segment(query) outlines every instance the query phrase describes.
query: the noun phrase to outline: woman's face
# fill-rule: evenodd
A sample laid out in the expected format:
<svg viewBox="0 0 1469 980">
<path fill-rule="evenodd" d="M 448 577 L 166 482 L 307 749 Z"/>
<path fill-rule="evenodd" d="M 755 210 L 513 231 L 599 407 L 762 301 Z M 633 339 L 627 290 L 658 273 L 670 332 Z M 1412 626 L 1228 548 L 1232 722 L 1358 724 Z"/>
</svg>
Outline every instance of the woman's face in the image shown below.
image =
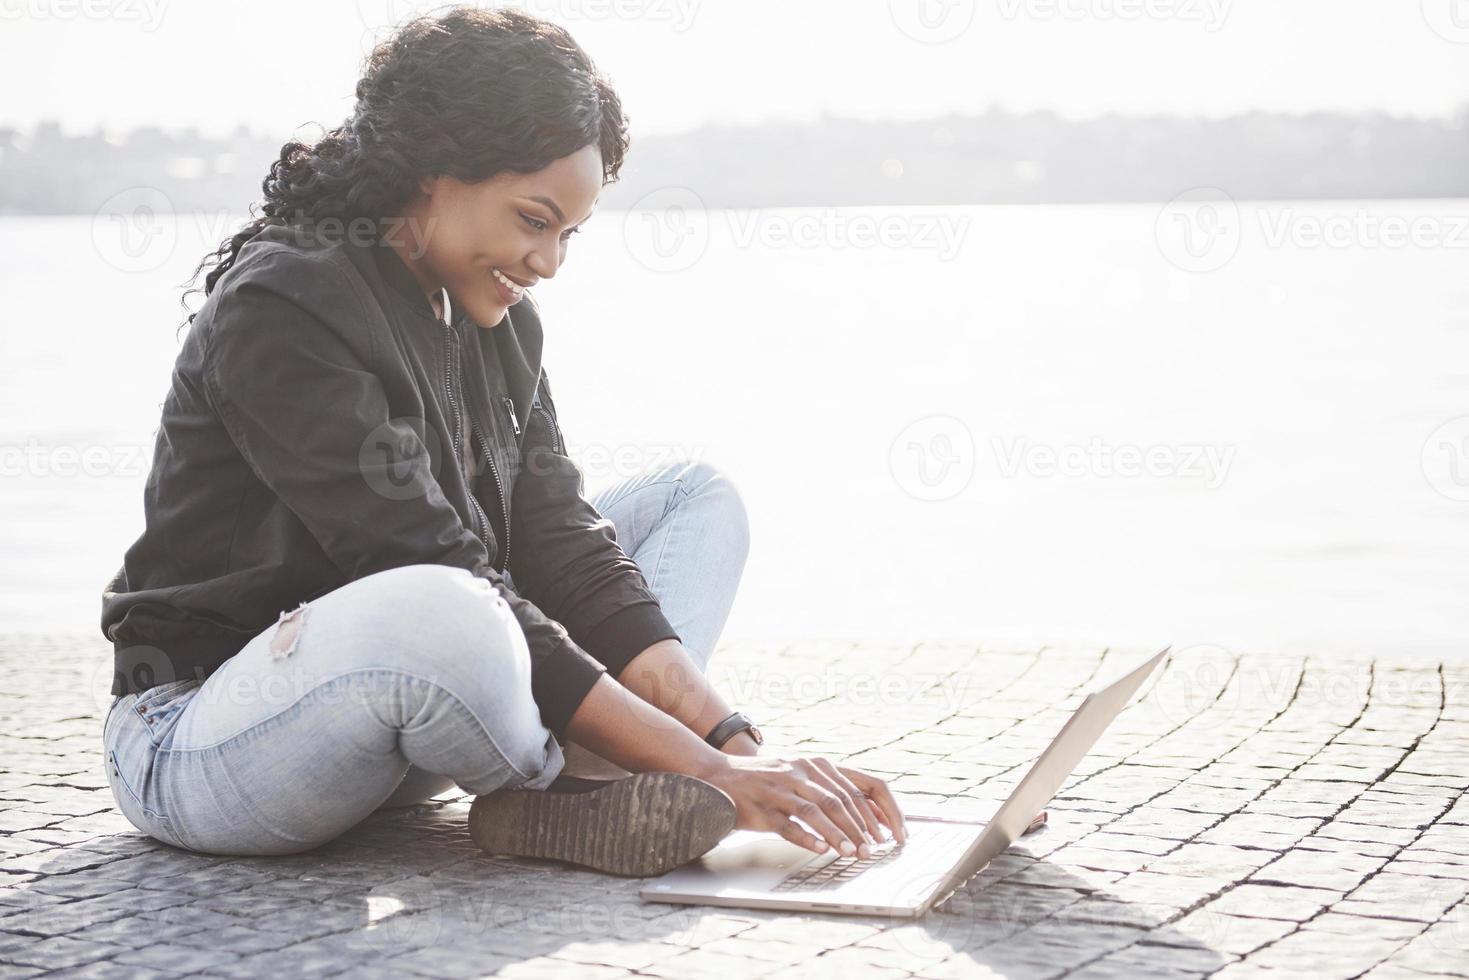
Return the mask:
<svg viewBox="0 0 1469 980">
<path fill-rule="evenodd" d="M 406 221 L 390 233 L 390 241 L 432 299 L 440 287 L 446 287 L 455 310 L 464 310 L 480 326 L 493 327 L 502 321 L 509 307 L 523 299 L 525 288 L 554 276 L 566 258 L 569 238 L 590 215 L 602 186 L 602 162 L 598 146 L 590 145 L 531 174 L 503 173 L 471 185 L 444 174 L 419 181 L 425 195 L 402 214 Z"/>
</svg>

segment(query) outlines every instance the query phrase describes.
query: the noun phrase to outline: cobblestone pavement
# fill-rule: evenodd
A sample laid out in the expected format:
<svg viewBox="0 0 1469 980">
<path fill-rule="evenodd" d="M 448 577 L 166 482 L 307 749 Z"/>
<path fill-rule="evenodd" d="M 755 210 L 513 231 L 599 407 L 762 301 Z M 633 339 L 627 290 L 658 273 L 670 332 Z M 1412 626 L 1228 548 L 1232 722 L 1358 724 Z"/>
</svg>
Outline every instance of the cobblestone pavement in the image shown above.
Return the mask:
<svg viewBox="0 0 1469 980">
<path fill-rule="evenodd" d="M 639 903 L 636 880 L 480 853 L 464 829 L 469 798 L 450 794 L 420 806 L 381 811 L 332 844 L 301 855 L 252 859 L 196 855 L 150 840 L 116 813 L 101 764 L 100 729 L 110 668 L 101 638 L 13 636 L 1 642 L 0 768 L 0 976 L 112 976 L 465 976 L 844 977 L 1368 977 L 1379 980 L 1469 973 L 1469 664 L 1398 658 L 1358 661 L 1236 655 L 1213 647 L 1179 651 L 1119 720 L 1053 804 L 1049 827 L 1012 848 L 939 909 L 912 923 L 877 917 L 791 914 Z M 877 646 L 809 642 L 722 647 L 710 673 L 732 699 L 765 723 L 769 749 L 833 756 L 889 777 L 908 812 L 983 813 L 1002 797 L 1089 687 L 1141 661 L 1148 651 L 1084 649 L 1001 651 L 951 645 Z"/>
</svg>

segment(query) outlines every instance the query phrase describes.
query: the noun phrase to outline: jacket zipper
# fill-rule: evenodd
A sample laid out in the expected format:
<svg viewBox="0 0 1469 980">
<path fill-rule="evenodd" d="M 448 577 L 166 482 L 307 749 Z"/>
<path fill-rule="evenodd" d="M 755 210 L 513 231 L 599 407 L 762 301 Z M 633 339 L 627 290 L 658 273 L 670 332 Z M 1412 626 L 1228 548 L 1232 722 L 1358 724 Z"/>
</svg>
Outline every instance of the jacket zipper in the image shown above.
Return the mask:
<svg viewBox="0 0 1469 980">
<path fill-rule="evenodd" d="M 512 426 L 514 434 L 518 439 L 521 435 L 521 428 L 515 414 L 514 405 L 513 400 L 508 396 L 502 396 L 502 401 L 504 404 Z"/>
<path fill-rule="evenodd" d="M 459 403 L 454 394 L 452 380 L 458 376 L 458 337 L 450 324 L 444 323 L 445 328 L 450 338 L 450 357 L 446 360 L 445 375 L 445 391 L 453 412 L 454 427 L 452 453 L 457 465 L 461 462 L 459 451 L 463 434 L 462 416 Z M 509 529 L 508 510 L 505 506 L 503 484 L 495 463 L 480 437 L 481 449 L 489 463 L 494 477 L 502 511 L 505 515 L 505 535 L 502 542 L 501 555 L 505 560 L 497 570 L 502 572 L 508 563 L 509 543 Z M 489 519 L 473 492 L 473 487 L 467 487 L 468 495 L 479 526 L 477 532 L 488 554 L 490 548 L 488 538 Z M 471 429 L 474 436 L 479 437 L 480 433 L 476 421 L 471 417 Z"/>
<path fill-rule="evenodd" d="M 483 455 L 488 462 L 495 481 L 501 511 L 504 518 L 503 528 L 504 532 L 500 556 L 502 560 L 497 570 L 503 573 L 508 564 L 510 549 L 510 522 L 503 484 L 500 473 L 493 457 L 490 453 L 476 421 L 471 418 L 471 425 L 475 434 L 479 436 L 478 441 Z"/>
<path fill-rule="evenodd" d="M 538 412 L 545 418 L 547 426 L 550 431 L 552 440 L 552 451 L 560 453 L 559 436 L 554 418 L 549 411 L 541 403 L 541 399 L 537 396 L 533 402 L 533 409 Z"/>
</svg>

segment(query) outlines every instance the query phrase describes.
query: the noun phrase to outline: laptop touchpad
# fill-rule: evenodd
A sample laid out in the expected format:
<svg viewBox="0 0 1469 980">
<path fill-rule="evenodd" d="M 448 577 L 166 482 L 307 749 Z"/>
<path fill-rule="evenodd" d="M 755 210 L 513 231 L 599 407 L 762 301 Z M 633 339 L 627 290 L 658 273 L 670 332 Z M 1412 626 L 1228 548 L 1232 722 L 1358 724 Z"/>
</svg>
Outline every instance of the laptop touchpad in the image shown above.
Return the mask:
<svg viewBox="0 0 1469 980">
<path fill-rule="evenodd" d="M 706 880 L 718 879 L 720 889 L 761 888 L 777 882 L 792 870 L 820 856 L 811 851 L 768 832 L 737 830 L 726 836 L 722 842 L 699 858 L 676 870 L 680 886 L 688 886 Z"/>
</svg>

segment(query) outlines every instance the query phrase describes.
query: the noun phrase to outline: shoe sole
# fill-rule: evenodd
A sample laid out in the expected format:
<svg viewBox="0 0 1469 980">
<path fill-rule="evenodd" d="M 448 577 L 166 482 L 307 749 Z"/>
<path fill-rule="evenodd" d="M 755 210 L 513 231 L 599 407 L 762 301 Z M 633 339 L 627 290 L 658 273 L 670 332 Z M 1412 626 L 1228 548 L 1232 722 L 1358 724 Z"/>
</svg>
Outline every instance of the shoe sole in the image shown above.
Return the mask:
<svg viewBox="0 0 1469 980">
<path fill-rule="evenodd" d="M 729 795 L 711 784 L 691 776 L 666 772 L 645 772 L 607 782 L 605 787 L 578 793 L 507 789 L 475 798 L 467 818 L 472 839 L 486 852 L 564 861 L 618 875 L 636 877 L 659 875 L 705 854 L 735 827 L 736 807 Z"/>
</svg>

